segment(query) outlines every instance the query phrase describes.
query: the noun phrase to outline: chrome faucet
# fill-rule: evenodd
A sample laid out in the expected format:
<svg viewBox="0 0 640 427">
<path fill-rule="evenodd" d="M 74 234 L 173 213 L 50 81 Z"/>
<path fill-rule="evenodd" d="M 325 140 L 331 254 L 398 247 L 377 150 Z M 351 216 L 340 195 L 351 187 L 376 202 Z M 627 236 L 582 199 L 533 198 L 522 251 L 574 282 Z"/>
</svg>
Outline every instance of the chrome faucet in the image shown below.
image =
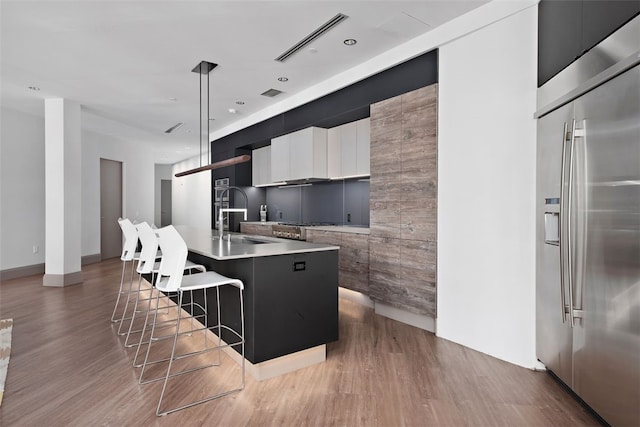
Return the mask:
<svg viewBox="0 0 640 427">
<path fill-rule="evenodd" d="M 238 191 L 243 195 L 245 203 L 245 208 L 220 208 L 219 210 L 218 223 L 219 237 L 222 241 L 224 233 L 224 213 L 231 213 L 233 212 L 244 213 L 244 219 L 246 222 L 247 218 L 248 199 L 246 194 L 241 188 L 234 186 L 229 186 L 221 192 L 219 197 L 220 201 L 224 200 L 224 196 L 229 190 L 234 189 Z"/>
</svg>

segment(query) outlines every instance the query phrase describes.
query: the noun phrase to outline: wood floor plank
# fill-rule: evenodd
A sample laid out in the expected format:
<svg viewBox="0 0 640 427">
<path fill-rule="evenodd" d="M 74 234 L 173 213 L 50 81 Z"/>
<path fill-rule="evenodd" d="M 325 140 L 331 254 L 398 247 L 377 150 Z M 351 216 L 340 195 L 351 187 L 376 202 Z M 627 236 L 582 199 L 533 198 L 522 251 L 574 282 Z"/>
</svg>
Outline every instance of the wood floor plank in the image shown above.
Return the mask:
<svg viewBox="0 0 640 427">
<path fill-rule="evenodd" d="M 346 300 L 340 300 L 340 340 L 327 346 L 327 362 L 259 383 L 248 376 L 245 389 L 240 393 L 159 418 L 155 414 L 161 383 L 138 385 L 138 371 L 132 367 L 133 349 L 124 348 L 124 338 L 116 335 L 117 327 L 109 322 L 120 279 L 120 261 L 115 259 L 83 267 L 84 284 L 61 288 L 43 288 L 41 275 L 1 282 L 0 287 L 0 318 L 14 317 L 11 360 L 0 415 L 1 426 L 173 425 L 268 426 L 515 426 L 561 425 L 566 426 L 594 426 L 598 422 L 548 375 L 521 368 L 439 338 L 428 332 L 376 315 L 371 309 Z M 169 404 L 211 392 L 213 388 L 237 380 L 238 366 L 223 359 L 223 368 L 209 369 L 190 376 L 179 377 L 168 394 Z M 202 338 L 195 335 L 179 342 L 179 348 L 185 350 L 196 346 Z M 153 348 L 156 356 L 169 350 L 164 344 Z M 162 374 L 164 368 L 158 365 L 149 374 Z"/>
</svg>

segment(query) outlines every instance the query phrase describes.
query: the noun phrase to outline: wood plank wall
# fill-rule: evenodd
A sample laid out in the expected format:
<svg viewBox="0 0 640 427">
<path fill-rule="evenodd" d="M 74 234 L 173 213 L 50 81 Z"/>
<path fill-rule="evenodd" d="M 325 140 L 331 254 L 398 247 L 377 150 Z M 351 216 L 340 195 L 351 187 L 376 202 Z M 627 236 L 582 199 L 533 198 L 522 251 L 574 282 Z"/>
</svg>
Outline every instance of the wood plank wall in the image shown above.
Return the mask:
<svg viewBox="0 0 640 427">
<path fill-rule="evenodd" d="M 434 84 L 371 105 L 371 177 L 370 184 L 369 295 L 376 301 L 414 313 L 436 318 L 437 180 L 437 101 L 438 85 Z"/>
</svg>

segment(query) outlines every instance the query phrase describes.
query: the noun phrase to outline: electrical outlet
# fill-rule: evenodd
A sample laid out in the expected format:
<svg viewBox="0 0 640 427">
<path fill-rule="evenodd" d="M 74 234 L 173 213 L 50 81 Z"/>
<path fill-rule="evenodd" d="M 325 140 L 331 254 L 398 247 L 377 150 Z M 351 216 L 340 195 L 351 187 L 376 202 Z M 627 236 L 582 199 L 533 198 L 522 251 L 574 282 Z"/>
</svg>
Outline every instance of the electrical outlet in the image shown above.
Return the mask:
<svg viewBox="0 0 640 427">
<path fill-rule="evenodd" d="M 347 213 L 347 222 L 351 222 L 351 214 L 349 213 Z"/>
<path fill-rule="evenodd" d="M 35 254 L 39 253 L 39 247 L 38 245 L 34 245 L 33 248 L 33 254 Z"/>
</svg>

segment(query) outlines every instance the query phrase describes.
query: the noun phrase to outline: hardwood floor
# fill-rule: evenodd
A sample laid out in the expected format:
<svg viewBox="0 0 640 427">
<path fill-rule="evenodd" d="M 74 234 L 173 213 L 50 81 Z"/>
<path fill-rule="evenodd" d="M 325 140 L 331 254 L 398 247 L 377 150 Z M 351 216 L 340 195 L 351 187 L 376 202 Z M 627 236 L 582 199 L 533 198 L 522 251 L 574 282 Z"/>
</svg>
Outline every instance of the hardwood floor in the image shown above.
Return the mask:
<svg viewBox="0 0 640 427">
<path fill-rule="evenodd" d="M 345 300 L 340 300 L 340 341 L 328 345 L 327 362 L 280 377 L 258 382 L 247 376 L 246 388 L 240 393 L 159 418 L 154 415 L 162 384 L 137 385 L 137 372 L 131 365 L 134 350 L 125 348 L 109 320 L 120 280 L 120 260 L 114 259 L 83 268 L 84 284 L 64 288 L 44 288 L 41 275 L 5 281 L 0 286 L 0 318 L 14 318 L 13 343 L 4 399 L 0 411 L 0 426 L 167 425 L 273 426 L 330 425 L 353 426 L 569 426 L 598 425 L 597 421 L 565 392 L 549 375 L 520 368 L 439 338 L 432 334 L 374 314 L 370 309 Z M 183 382 L 169 397 L 174 400 L 189 392 L 206 390 L 237 371 L 237 365 L 227 362 L 223 368 L 209 369 Z"/>
</svg>

